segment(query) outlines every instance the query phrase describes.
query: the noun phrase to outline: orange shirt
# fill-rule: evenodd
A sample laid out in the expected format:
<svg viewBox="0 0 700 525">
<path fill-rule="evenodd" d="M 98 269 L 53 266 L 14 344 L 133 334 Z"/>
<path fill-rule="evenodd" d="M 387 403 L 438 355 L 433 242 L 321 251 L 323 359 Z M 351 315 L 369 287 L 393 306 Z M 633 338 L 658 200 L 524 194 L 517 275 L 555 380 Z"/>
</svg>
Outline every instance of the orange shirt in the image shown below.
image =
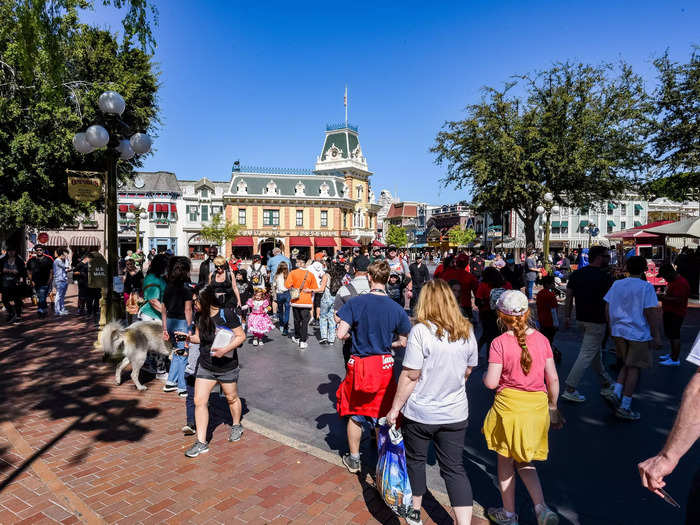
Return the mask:
<svg viewBox="0 0 700 525">
<path fill-rule="evenodd" d="M 312 298 L 312 293 L 305 292 L 301 291 L 305 288 L 315 289 L 318 288 L 318 284 L 313 274 L 305 268 L 298 268 L 289 273 L 285 282 L 285 287 L 290 288 L 296 288 L 300 290 L 300 294 L 298 298 L 291 301 L 292 306 L 300 307 L 311 308 L 313 303 Z"/>
</svg>

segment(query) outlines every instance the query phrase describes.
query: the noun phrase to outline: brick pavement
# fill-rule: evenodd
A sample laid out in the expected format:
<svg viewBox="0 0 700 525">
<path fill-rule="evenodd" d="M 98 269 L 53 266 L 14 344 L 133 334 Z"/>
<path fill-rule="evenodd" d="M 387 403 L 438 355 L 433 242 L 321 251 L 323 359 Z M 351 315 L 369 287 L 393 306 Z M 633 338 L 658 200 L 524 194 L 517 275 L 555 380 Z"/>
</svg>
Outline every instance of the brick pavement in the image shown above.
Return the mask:
<svg viewBox="0 0 700 525">
<path fill-rule="evenodd" d="M 101 363 L 101 357 L 92 347 L 96 331 L 91 324 L 76 318 L 37 320 L 30 308 L 21 326 L 0 328 L 2 370 L 0 428 L 0 524 L 21 523 L 248 523 L 400 523 L 380 499 L 368 475 L 352 476 L 343 468 L 247 429 L 241 442 L 228 443 L 224 426 L 216 428 L 209 454 L 190 460 L 182 453 L 193 441 L 179 432 L 184 420 L 184 400 L 171 393 L 162 393 L 156 380 L 144 394 L 136 391 L 130 380 L 117 387 L 113 385 L 113 366 Z M 423 511 L 424 523 L 452 523 L 451 517 L 439 502 L 425 497 L 429 512 Z M 486 523 L 475 517 L 474 523 Z"/>
</svg>

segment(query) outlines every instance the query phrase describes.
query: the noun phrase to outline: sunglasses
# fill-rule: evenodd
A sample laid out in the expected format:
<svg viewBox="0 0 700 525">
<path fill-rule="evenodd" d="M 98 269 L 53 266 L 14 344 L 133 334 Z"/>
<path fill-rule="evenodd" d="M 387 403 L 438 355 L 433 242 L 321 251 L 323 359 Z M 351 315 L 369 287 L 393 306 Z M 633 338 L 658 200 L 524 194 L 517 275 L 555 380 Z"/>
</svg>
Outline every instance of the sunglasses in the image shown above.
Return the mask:
<svg viewBox="0 0 700 525">
<path fill-rule="evenodd" d="M 227 267 L 224 265 L 216 265 L 215 268 L 220 269 L 224 269 Z"/>
</svg>

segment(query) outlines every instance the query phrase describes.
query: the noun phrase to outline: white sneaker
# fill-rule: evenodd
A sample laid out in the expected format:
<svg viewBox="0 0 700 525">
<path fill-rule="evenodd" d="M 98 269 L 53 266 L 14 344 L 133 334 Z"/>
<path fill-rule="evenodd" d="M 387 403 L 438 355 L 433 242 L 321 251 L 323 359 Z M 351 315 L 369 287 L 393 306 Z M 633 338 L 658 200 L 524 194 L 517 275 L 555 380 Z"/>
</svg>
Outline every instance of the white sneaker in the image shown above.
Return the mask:
<svg viewBox="0 0 700 525">
<path fill-rule="evenodd" d="M 294 337 L 291 337 L 292 342 L 296 344 L 299 344 L 300 343 L 300 339 L 296 337 L 292 336 Z"/>
<path fill-rule="evenodd" d="M 261 338 L 258 342 L 258 346 L 262 347 L 263 345 L 264 347 L 264 343 L 262 339 Z"/>
<path fill-rule="evenodd" d="M 561 397 L 566 400 L 576 403 L 582 403 L 586 401 L 586 397 L 577 390 L 571 391 L 565 390 Z"/>
<path fill-rule="evenodd" d="M 254 338 L 252 342 L 253 346 L 258 346 L 258 339 L 256 338 Z"/>
<path fill-rule="evenodd" d="M 307 342 L 301 342 L 300 340 L 299 344 L 299 348 L 302 349 L 306 349 L 308 346 Z"/>
<path fill-rule="evenodd" d="M 676 361 L 672 360 L 669 356 L 669 358 L 663 361 L 659 362 L 659 365 L 662 366 L 672 367 L 676 367 L 680 366 L 680 360 Z"/>
</svg>

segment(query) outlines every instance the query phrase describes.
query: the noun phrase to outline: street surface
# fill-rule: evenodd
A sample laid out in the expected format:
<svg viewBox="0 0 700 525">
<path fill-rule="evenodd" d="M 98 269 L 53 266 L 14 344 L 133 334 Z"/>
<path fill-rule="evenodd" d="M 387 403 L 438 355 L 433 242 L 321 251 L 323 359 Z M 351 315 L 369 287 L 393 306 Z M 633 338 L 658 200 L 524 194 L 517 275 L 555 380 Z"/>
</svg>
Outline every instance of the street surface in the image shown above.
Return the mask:
<svg viewBox="0 0 700 525">
<path fill-rule="evenodd" d="M 3 402 L 0 417 L 0 523 L 166 523 L 400 523 L 379 500 L 368 476 L 354 477 L 338 465 L 338 455 L 346 451 L 345 427 L 334 410 L 335 392 L 344 374 L 340 345 L 321 347 L 312 336 L 308 350 L 301 351 L 275 329 L 262 349 L 248 343 L 239 351 L 242 365 L 239 387 L 244 403 L 244 439 L 228 444 L 224 425 L 216 428 L 210 454 L 187 460 L 182 453 L 193 441 L 179 431 L 185 422 L 184 399 L 161 391 L 161 383 L 151 378 L 148 392 L 138 394 L 125 372 L 122 386 L 113 386 L 113 365 L 101 363 L 101 355 L 92 349 L 95 327 L 76 317 L 37 319 L 29 308 L 20 327 L 0 327 Z M 693 368 L 688 364 L 676 369 L 656 368 L 644 374 L 633 406 L 643 414 L 640 422 L 630 423 L 615 419 L 600 396 L 593 372 L 588 372 L 579 388 L 590 400 L 582 406 L 559 402 L 568 423 L 564 429 L 550 433 L 550 459 L 538 465 L 547 501 L 562 517 L 562 523 L 599 524 L 681 523 L 684 509 L 675 509 L 640 487 L 635 463 L 655 453 L 662 446 Z M 463 454 L 476 500 L 485 507 L 500 503 L 495 480 L 495 455 L 486 450 L 480 428 L 493 396 L 481 385 L 482 368 L 476 370 L 469 382 L 470 426 Z M 700 463 L 700 448 L 696 443 L 668 481 L 667 490 L 684 507 L 692 473 Z M 557 334 L 557 346 L 565 353 L 559 376 L 562 383 L 578 351 L 578 333 L 573 330 Z M 426 497 L 429 509 L 422 514 L 425 523 L 452 523 L 445 506 Z M 700 308 L 692 308 L 683 329 L 684 351 L 700 327 Z M 535 523 L 527 494 L 519 482 L 517 501 L 522 524 Z M 442 503 L 444 488 L 433 458 L 429 470 L 429 486 Z M 365 461 L 371 466 L 373 455 L 368 438 L 364 441 Z M 69 305 L 73 307 L 75 290 L 71 287 Z"/>
</svg>

